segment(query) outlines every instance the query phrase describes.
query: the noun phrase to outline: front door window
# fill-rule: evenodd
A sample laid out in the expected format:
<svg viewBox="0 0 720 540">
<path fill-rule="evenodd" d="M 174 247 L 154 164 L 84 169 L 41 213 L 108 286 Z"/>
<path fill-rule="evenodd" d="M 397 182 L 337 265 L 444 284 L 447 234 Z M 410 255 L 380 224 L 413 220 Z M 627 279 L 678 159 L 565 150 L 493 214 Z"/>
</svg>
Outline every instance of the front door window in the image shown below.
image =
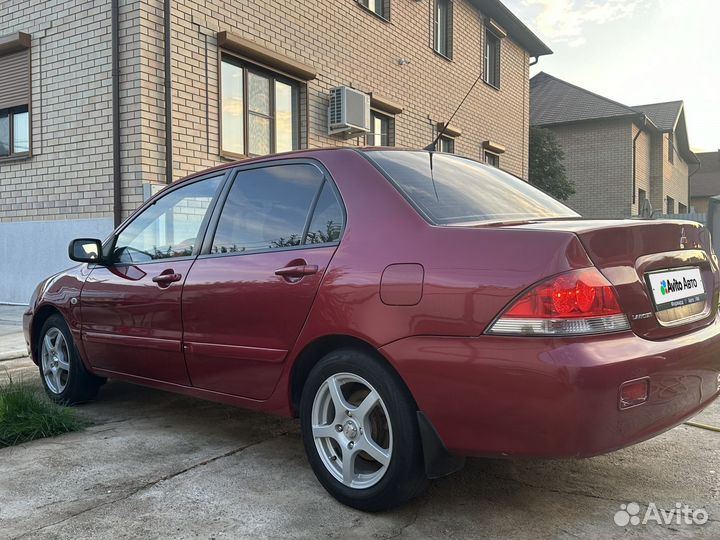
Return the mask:
<svg viewBox="0 0 720 540">
<path fill-rule="evenodd" d="M 134 264 L 150 262 L 156 260 L 191 256 L 195 251 L 202 222 L 210 204 L 222 180 L 222 175 L 188 184 L 173 190 L 148 207 L 120 232 L 115 243 L 113 254 L 113 262 Z"/>
</svg>

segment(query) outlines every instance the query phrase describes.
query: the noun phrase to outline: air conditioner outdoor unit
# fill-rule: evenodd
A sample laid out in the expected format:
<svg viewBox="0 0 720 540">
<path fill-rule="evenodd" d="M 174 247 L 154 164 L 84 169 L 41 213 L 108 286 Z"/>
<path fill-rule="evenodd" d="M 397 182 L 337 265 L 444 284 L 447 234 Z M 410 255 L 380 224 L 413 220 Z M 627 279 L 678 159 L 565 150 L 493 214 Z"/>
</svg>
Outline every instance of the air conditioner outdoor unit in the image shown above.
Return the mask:
<svg viewBox="0 0 720 540">
<path fill-rule="evenodd" d="M 330 94 L 330 104 L 328 108 L 328 133 L 332 135 L 341 134 L 347 137 L 356 136 L 370 131 L 370 96 L 358 90 L 345 86 L 339 86 L 331 89 Z"/>
</svg>

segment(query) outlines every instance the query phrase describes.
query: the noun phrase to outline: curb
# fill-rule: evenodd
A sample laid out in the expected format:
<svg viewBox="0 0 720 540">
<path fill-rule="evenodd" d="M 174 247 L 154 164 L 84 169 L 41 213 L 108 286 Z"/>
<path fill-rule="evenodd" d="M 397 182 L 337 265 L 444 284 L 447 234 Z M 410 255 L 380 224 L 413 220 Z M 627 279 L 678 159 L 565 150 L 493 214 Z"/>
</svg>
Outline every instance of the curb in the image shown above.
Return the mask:
<svg viewBox="0 0 720 540">
<path fill-rule="evenodd" d="M 9 360 L 17 359 L 26 357 L 30 356 L 29 355 L 26 349 L 20 349 L 22 350 L 17 350 L 5 352 L 0 353 L 0 362 L 4 361 Z"/>
</svg>

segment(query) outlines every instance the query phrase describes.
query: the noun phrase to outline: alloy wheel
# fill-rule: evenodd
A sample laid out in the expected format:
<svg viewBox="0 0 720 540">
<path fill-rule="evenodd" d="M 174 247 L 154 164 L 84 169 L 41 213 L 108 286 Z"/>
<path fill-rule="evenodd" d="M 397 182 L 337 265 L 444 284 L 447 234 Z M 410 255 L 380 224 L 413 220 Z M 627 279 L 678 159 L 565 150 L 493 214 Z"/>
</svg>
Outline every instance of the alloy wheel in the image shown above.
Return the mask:
<svg viewBox="0 0 720 540">
<path fill-rule="evenodd" d="M 42 340 L 41 355 L 41 361 L 43 377 L 48 388 L 53 394 L 61 394 L 67 386 L 70 372 L 70 356 L 67 342 L 62 332 L 57 327 L 51 327 L 46 332 Z"/>
<path fill-rule="evenodd" d="M 313 403 L 311 416 L 313 437 L 317 451 L 325 467 L 335 478 L 346 486 L 357 489 L 368 488 L 378 483 L 385 474 L 391 461 L 393 440 L 392 427 L 385 404 L 377 391 L 363 377 L 350 373 L 336 373 L 325 380 L 316 393 Z"/>
</svg>

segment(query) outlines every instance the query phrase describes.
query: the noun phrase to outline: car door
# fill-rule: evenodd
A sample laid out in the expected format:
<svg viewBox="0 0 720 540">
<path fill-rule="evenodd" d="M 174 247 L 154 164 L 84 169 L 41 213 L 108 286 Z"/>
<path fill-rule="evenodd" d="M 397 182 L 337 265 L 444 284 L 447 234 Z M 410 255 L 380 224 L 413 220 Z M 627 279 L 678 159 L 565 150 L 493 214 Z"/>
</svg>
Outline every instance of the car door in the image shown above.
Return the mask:
<svg viewBox="0 0 720 540">
<path fill-rule="evenodd" d="M 106 265 L 96 265 L 89 275 L 81 292 L 82 338 L 90 365 L 103 370 L 180 384 L 189 384 L 182 348 L 181 292 L 183 283 L 200 248 L 210 209 L 224 177 L 224 173 L 178 185 L 147 206 L 116 234 L 103 249 L 109 261 Z"/>
<path fill-rule="evenodd" d="M 222 209 L 219 204 L 213 219 L 214 234 L 208 233 L 202 252 L 190 271 L 184 286 L 182 304 L 186 360 L 192 384 L 200 388 L 257 399 L 269 397 L 279 377 L 285 357 L 295 342 L 306 319 L 325 271 L 340 241 L 344 224 L 344 211 L 334 184 L 324 169 L 310 161 L 284 160 L 267 165 L 239 169 L 228 190 Z"/>
</svg>

